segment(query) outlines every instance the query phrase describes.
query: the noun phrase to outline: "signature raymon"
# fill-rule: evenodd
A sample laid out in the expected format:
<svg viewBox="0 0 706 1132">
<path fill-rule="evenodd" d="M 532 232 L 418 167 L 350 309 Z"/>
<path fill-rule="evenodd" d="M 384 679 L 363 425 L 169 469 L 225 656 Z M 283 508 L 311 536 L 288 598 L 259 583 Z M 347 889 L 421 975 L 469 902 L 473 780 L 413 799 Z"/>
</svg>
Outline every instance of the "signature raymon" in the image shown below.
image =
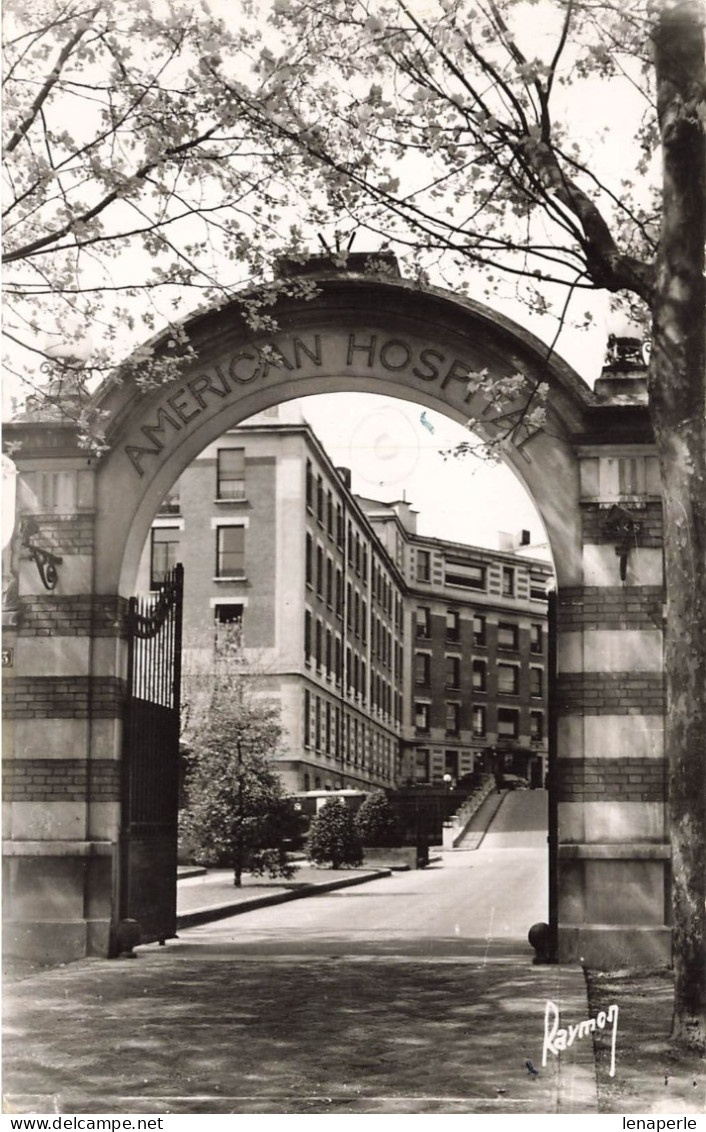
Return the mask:
<svg viewBox="0 0 706 1132">
<path fill-rule="evenodd" d="M 598 1012 L 595 1017 L 567 1027 L 560 1027 L 560 1013 L 558 1008 L 552 1001 L 547 1000 L 545 1010 L 545 1020 L 542 1059 L 542 1067 L 546 1066 L 548 1053 L 557 1055 L 570 1047 L 576 1039 L 585 1037 L 612 1024 L 611 1045 L 611 1060 L 609 1074 L 612 1078 L 615 1073 L 615 1055 L 619 1007 L 615 1004 L 610 1005 L 607 1010 Z"/>
</svg>

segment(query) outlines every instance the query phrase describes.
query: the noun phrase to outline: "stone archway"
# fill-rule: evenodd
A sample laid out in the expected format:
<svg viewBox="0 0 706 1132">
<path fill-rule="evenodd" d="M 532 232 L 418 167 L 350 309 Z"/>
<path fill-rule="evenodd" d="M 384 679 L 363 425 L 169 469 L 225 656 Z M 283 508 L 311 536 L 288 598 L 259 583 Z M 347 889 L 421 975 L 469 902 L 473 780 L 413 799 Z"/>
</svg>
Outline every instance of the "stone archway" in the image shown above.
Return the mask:
<svg viewBox="0 0 706 1132">
<path fill-rule="evenodd" d="M 560 957 L 598 964 L 668 960 L 670 932 L 665 923 L 668 849 L 665 834 L 662 738 L 662 601 L 660 489 L 646 411 L 629 396 L 598 397 L 558 358 L 546 363 L 546 347 L 511 322 L 476 304 L 394 279 L 322 274 L 314 299 L 284 299 L 276 309 L 278 331 L 255 336 L 245 325 L 237 303 L 194 318 L 186 327 L 197 358 L 174 383 L 142 394 L 132 383 L 107 385 L 95 399 L 106 418 L 107 449 L 99 459 L 85 454 L 68 426 L 26 422 L 7 426 L 5 438 L 22 444 L 15 458 L 20 472 L 19 511 L 35 514 L 40 528 L 63 560 L 55 589 L 46 592 L 28 555 L 20 563 L 19 611 L 5 696 L 11 726 L 10 798 L 6 829 L 10 925 L 5 937 L 26 953 L 52 946 L 67 956 L 106 951 L 113 910 L 119 813 L 120 725 L 124 674 L 121 610 L 133 586 L 141 550 L 157 506 L 181 471 L 228 427 L 280 401 L 315 393 L 353 390 L 406 398 L 463 422 L 473 416 L 490 435 L 496 410 L 484 396 L 468 394 L 466 373 L 486 369 L 493 378 L 519 373 L 550 384 L 548 421 L 535 433 L 519 426 L 506 456 L 537 505 L 553 551 L 559 590 L 556 698 L 559 781 L 558 909 Z M 615 522 L 618 504 L 633 508 L 632 542 Z"/>
</svg>

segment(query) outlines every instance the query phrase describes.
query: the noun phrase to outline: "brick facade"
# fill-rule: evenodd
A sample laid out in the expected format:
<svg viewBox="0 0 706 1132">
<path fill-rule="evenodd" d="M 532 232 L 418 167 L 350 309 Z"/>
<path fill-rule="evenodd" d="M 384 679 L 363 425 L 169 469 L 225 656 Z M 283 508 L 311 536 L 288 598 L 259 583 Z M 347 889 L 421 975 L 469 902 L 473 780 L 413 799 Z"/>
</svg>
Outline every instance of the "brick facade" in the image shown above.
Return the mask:
<svg viewBox="0 0 706 1132">
<path fill-rule="evenodd" d="M 667 790 L 666 767 L 662 760 L 620 758 L 612 759 L 587 758 L 580 760 L 559 758 L 557 762 L 558 800 L 562 802 L 664 802 Z"/>
<path fill-rule="evenodd" d="M 54 718 L 92 718 L 99 719 L 118 718 L 122 713 L 126 692 L 125 681 L 113 676 L 90 677 L 86 676 L 19 676 L 8 678 L 4 683 L 4 714 L 9 719 Z"/>
<path fill-rule="evenodd" d="M 94 544 L 94 520 L 92 514 L 64 515 L 33 513 L 33 517 L 42 531 L 42 546 L 62 556 L 83 555 L 92 555 Z M 24 557 L 29 557 L 28 552 L 23 551 Z"/>
<path fill-rule="evenodd" d="M 559 714 L 609 715 L 662 714 L 665 706 L 663 677 L 662 673 L 642 672 L 620 672 L 600 673 L 583 672 L 559 674 L 556 681 L 556 703 Z"/>
<path fill-rule="evenodd" d="M 58 596 L 54 594 L 38 594 L 20 599 L 17 623 L 25 637 L 57 636 L 68 637 L 90 636 L 95 637 L 126 637 L 127 599 L 118 596 L 82 595 Z"/>
<path fill-rule="evenodd" d="M 641 526 L 640 532 L 635 541 L 635 546 L 644 547 L 662 547 L 662 507 L 660 502 L 647 502 L 638 508 L 629 503 L 625 504 L 626 509 L 630 510 L 636 520 Z M 606 505 L 585 502 L 581 505 L 583 544 L 603 545 L 617 542 L 615 534 L 606 532 L 604 527 L 608 513 Z"/>
<path fill-rule="evenodd" d="M 100 802 L 120 801 L 120 763 L 109 760 L 55 759 L 27 759 L 10 761 L 3 764 L 3 798 L 7 802 L 82 802 L 86 800 Z"/>
<path fill-rule="evenodd" d="M 620 586 L 563 588 L 558 595 L 558 628 L 566 630 L 662 629 L 664 593 L 662 586 L 625 586 Z"/>
</svg>

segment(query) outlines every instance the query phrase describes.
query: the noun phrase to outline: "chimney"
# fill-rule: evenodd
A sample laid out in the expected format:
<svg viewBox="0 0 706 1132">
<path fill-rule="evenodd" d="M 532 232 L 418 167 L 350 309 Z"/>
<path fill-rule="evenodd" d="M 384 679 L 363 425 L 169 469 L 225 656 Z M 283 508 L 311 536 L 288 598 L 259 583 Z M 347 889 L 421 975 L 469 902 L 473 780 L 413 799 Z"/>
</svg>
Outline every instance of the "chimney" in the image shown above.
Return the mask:
<svg viewBox="0 0 706 1132">
<path fill-rule="evenodd" d="M 404 499 L 389 504 L 399 519 L 405 530 L 412 534 L 417 534 L 417 512 L 413 510 L 409 502 Z"/>
<path fill-rule="evenodd" d="M 339 477 L 347 489 L 350 491 L 352 480 L 351 470 L 346 467 L 340 466 L 335 469 Z"/>
</svg>

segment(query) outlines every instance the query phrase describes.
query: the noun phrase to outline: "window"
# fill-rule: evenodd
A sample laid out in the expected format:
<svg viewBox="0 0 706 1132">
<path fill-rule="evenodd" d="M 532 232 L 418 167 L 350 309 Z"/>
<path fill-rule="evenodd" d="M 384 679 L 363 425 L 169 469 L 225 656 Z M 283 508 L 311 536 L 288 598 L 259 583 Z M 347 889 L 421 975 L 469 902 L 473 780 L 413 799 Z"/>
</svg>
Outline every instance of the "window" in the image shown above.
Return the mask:
<svg viewBox="0 0 706 1132">
<path fill-rule="evenodd" d="M 415 656 L 415 682 L 419 685 L 428 685 L 430 681 L 430 664 L 431 658 L 429 654 L 417 653 Z"/>
<path fill-rule="evenodd" d="M 337 504 L 336 509 L 336 542 L 338 547 L 342 548 L 344 544 L 345 538 L 343 511 L 341 504 Z"/>
<path fill-rule="evenodd" d="M 332 609 L 334 600 L 333 591 L 333 562 L 329 557 L 326 564 L 326 602 L 328 607 Z"/>
<path fill-rule="evenodd" d="M 415 615 L 416 631 L 417 638 L 429 638 L 431 635 L 431 612 L 429 608 L 425 607 L 417 607 Z"/>
<path fill-rule="evenodd" d="M 530 713 L 530 736 L 533 741 L 541 741 L 543 738 L 543 713 L 541 712 L 534 711 Z"/>
<path fill-rule="evenodd" d="M 518 647 L 518 626 L 505 623 L 499 623 L 498 628 L 498 648 L 516 650 Z"/>
<path fill-rule="evenodd" d="M 475 645 L 480 646 L 484 646 L 486 643 L 486 620 L 484 616 L 478 615 L 473 616 L 473 640 Z"/>
<path fill-rule="evenodd" d="M 304 642 L 306 660 L 308 661 L 312 654 L 312 614 L 307 610 L 305 613 Z"/>
<path fill-rule="evenodd" d="M 150 589 L 157 589 L 176 564 L 178 555 L 180 533 L 178 527 L 156 527 L 151 530 L 151 546 Z"/>
<path fill-rule="evenodd" d="M 456 641 L 460 639 L 460 614 L 454 610 L 447 610 L 446 617 L 446 635 L 447 639 Z"/>
<path fill-rule="evenodd" d="M 333 537 L 334 530 L 333 515 L 333 499 L 331 491 L 327 492 L 326 510 L 327 520 L 326 524 L 329 537 Z"/>
<path fill-rule="evenodd" d="M 503 567 L 501 577 L 501 590 L 502 596 L 513 597 L 515 590 L 515 572 L 513 568 L 509 567 Z"/>
<path fill-rule="evenodd" d="M 335 605 L 337 617 L 342 619 L 343 615 L 344 596 L 343 581 L 343 577 L 341 569 L 337 567 L 336 572 L 336 592 Z"/>
<path fill-rule="evenodd" d="M 316 625 L 315 646 L 315 660 L 317 668 L 321 666 L 323 662 L 323 649 L 322 645 L 323 639 L 323 629 L 321 621 L 317 619 Z"/>
<path fill-rule="evenodd" d="M 415 702 L 414 708 L 415 714 L 415 726 L 418 731 L 429 731 L 430 705 L 427 703 L 419 702 Z"/>
<path fill-rule="evenodd" d="M 217 531 L 217 577 L 222 578 L 245 578 L 245 526 L 218 526 Z"/>
<path fill-rule="evenodd" d="M 449 776 L 455 780 L 459 778 L 459 755 L 457 751 L 449 750 L 444 751 L 444 774 Z"/>
<path fill-rule="evenodd" d="M 313 585 L 313 541 L 311 535 L 307 533 L 306 538 L 306 583 L 309 587 Z"/>
<path fill-rule="evenodd" d="M 448 585 L 483 591 L 486 589 L 486 570 L 484 566 L 470 564 L 464 559 L 447 556 L 445 563 L 445 583 Z"/>
<path fill-rule="evenodd" d="M 415 753 L 414 780 L 420 783 L 426 783 L 430 781 L 430 753 L 428 749 L 418 748 Z"/>
<path fill-rule="evenodd" d="M 321 750 L 321 703 L 318 697 L 314 696 L 315 706 L 315 746 L 316 750 Z"/>
<path fill-rule="evenodd" d="M 541 697 L 543 694 L 543 669 L 536 667 L 530 667 L 530 695 L 533 697 Z"/>
<path fill-rule="evenodd" d="M 542 653 L 542 626 L 539 624 L 532 624 L 530 634 L 530 644 L 531 652 L 536 653 Z"/>
<path fill-rule="evenodd" d="M 181 511 L 180 496 L 180 481 L 177 480 L 170 491 L 164 498 L 159 507 L 158 516 L 171 515 L 179 515 Z"/>
<path fill-rule="evenodd" d="M 519 686 L 519 669 L 516 665 L 497 664 L 497 672 L 498 694 L 504 694 L 517 695 Z"/>
<path fill-rule="evenodd" d="M 313 509 L 313 475 L 311 462 L 307 460 L 306 465 L 306 506 L 310 513 Z"/>
<path fill-rule="evenodd" d="M 317 479 L 316 492 L 316 514 L 319 524 L 323 525 L 324 519 L 324 491 L 322 477 L 318 475 Z"/>
<path fill-rule="evenodd" d="M 431 575 L 431 557 L 429 551 L 417 550 L 416 559 L 416 577 L 418 581 L 429 582 Z"/>
<path fill-rule="evenodd" d="M 227 448 L 217 450 L 217 499 L 238 500 L 245 499 L 245 448 Z"/>
<path fill-rule="evenodd" d="M 317 547 L 316 554 L 316 591 L 318 596 L 323 599 L 324 595 L 324 555 L 321 547 Z"/>
<path fill-rule="evenodd" d="M 331 720 L 331 704 L 327 701 L 325 712 L 325 751 L 330 754 L 331 746 L 331 735 L 332 731 Z"/>
<path fill-rule="evenodd" d="M 331 630 L 326 629 L 326 636 L 325 665 L 328 674 L 333 674 L 332 659 L 333 640 Z"/>
<path fill-rule="evenodd" d="M 460 688 L 460 658 L 456 656 L 446 656 L 445 661 L 445 683 L 448 688 Z"/>
<path fill-rule="evenodd" d="M 303 739 L 305 748 L 310 747 L 311 738 L 310 715 L 311 706 L 310 701 L 310 692 L 307 690 L 304 691 L 304 734 Z"/>
<path fill-rule="evenodd" d="M 472 712 L 472 727 L 473 735 L 477 737 L 486 735 L 486 708 L 483 706 L 474 706 Z"/>
<path fill-rule="evenodd" d="M 215 619 L 218 624 L 223 624 L 234 625 L 242 627 L 243 613 L 243 604 L 227 603 L 215 605 Z"/>
<path fill-rule="evenodd" d="M 516 739 L 519 733 L 519 721 L 518 712 L 514 710 L 502 708 L 498 710 L 498 733 L 499 737 L 511 738 Z"/>
<path fill-rule="evenodd" d="M 458 735 L 460 726 L 460 704 L 452 702 L 447 702 L 445 706 L 446 733 L 452 735 Z"/>
<path fill-rule="evenodd" d="M 485 691 L 487 686 L 487 669 L 486 662 L 481 660 L 474 660 L 472 667 L 472 685 L 474 690 L 479 691 Z"/>
</svg>

